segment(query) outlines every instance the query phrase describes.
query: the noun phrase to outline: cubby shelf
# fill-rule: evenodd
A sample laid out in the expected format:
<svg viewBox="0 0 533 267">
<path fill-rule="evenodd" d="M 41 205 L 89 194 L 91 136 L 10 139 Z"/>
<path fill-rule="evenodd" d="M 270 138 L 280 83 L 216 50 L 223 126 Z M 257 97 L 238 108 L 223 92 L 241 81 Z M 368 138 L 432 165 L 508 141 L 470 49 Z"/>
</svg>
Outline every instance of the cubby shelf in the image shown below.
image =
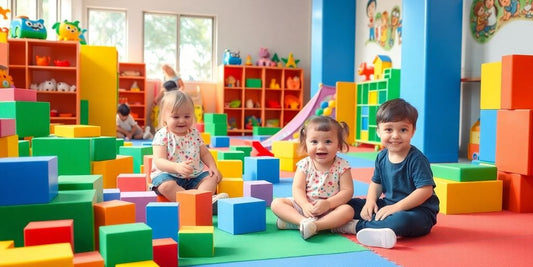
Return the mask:
<svg viewBox="0 0 533 267">
<path fill-rule="evenodd" d="M 145 116 L 146 112 L 146 72 L 145 63 L 137 63 L 119 62 L 119 87 L 118 91 L 119 103 L 126 103 L 130 108 L 132 116 L 134 117 L 140 127 L 144 127 L 146 124 L 146 120 Z M 130 89 L 135 82 L 140 90 L 137 91 Z"/>
</svg>

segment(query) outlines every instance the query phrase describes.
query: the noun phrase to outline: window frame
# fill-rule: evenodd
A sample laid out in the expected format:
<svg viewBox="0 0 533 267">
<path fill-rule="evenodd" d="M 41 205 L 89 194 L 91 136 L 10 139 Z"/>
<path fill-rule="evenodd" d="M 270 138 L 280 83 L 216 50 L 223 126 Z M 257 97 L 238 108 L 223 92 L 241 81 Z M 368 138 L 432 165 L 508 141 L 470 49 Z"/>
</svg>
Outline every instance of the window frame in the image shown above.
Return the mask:
<svg viewBox="0 0 533 267">
<path fill-rule="evenodd" d="M 90 32 L 90 14 L 91 10 L 95 10 L 113 12 L 120 12 L 124 13 L 125 17 L 124 18 L 124 32 L 125 36 L 124 41 L 124 49 L 123 53 L 117 49 L 118 57 L 120 62 L 124 61 L 128 61 L 129 56 L 128 31 L 128 9 L 109 8 L 101 7 L 87 7 L 86 10 L 87 30 L 86 37 L 88 46 L 89 44 L 91 39 Z M 118 47 L 116 45 L 102 44 L 98 45 L 113 46 L 116 48 Z M 123 58 L 121 58 L 121 55 L 123 55 Z"/>
</svg>

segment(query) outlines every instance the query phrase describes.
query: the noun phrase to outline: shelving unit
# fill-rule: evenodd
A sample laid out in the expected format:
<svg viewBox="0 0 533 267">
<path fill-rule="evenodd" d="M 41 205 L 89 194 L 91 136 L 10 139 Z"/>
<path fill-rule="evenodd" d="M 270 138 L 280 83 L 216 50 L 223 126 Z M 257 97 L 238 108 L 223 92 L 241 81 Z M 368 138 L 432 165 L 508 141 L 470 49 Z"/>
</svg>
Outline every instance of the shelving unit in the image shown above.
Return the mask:
<svg viewBox="0 0 533 267">
<path fill-rule="evenodd" d="M 219 67 L 219 75 L 217 103 L 217 113 L 226 113 L 228 116 L 228 134 L 239 135 L 252 134 L 252 129 L 246 126 L 249 117 L 253 116 L 261 121 L 260 127 L 271 126 L 270 122 L 273 120 L 279 120 L 279 127 L 283 127 L 295 117 L 302 107 L 303 98 L 304 78 L 304 73 L 302 69 L 296 68 L 285 68 L 235 65 L 223 65 Z M 287 85 L 287 78 L 299 77 L 299 85 L 293 89 L 289 89 Z M 295 100 L 296 106 L 289 107 L 285 105 L 285 100 L 289 98 Z M 241 104 L 237 107 L 230 107 L 230 101 L 239 100 Z M 261 81 L 257 88 L 253 84 L 247 83 L 247 79 L 255 79 L 251 83 Z M 249 107 L 246 102 L 252 102 Z M 234 81 L 230 78 L 234 77 Z"/>
<path fill-rule="evenodd" d="M 131 114 L 135 119 L 140 127 L 144 127 L 146 124 L 146 120 L 145 116 L 147 107 L 146 102 L 146 72 L 145 63 L 133 63 L 119 62 L 119 78 L 118 99 L 119 103 L 126 103 L 130 108 Z M 133 83 L 137 83 L 139 90 L 132 89 Z M 132 75 L 137 72 L 140 75 Z"/>
<path fill-rule="evenodd" d="M 12 77 L 16 88 L 30 88 L 32 84 L 37 84 L 53 79 L 57 82 L 64 82 L 71 86 L 75 85 L 77 90 L 70 92 L 46 91 L 37 91 L 37 101 L 50 102 L 50 110 L 56 110 L 58 114 L 53 114 L 50 119 L 51 123 L 72 124 L 80 124 L 80 92 L 79 43 L 72 41 L 52 41 L 33 39 L 26 39 L 9 39 L 9 73 Z M 50 64 L 45 66 L 37 65 L 36 60 L 36 56 L 50 58 Z M 54 60 L 68 61 L 68 66 L 54 66 Z"/>
</svg>

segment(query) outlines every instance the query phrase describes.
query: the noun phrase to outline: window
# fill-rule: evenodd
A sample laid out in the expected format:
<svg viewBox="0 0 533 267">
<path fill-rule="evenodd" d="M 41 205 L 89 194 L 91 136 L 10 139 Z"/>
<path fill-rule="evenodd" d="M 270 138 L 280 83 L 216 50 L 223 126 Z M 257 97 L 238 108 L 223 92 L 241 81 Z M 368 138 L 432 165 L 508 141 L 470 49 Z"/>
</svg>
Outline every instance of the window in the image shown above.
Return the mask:
<svg viewBox="0 0 533 267">
<path fill-rule="evenodd" d="M 127 38 L 126 29 L 126 12 L 118 10 L 88 9 L 88 31 L 86 36 L 88 44 L 92 45 L 113 46 L 117 49 L 119 57 L 119 61 L 127 61 L 127 51 L 126 42 Z"/>
<path fill-rule="evenodd" d="M 148 78 L 157 79 L 161 79 L 162 75 L 160 66 L 163 64 L 169 64 L 177 70 L 183 80 L 206 81 L 213 81 L 214 59 L 214 34 L 213 32 L 214 18 L 211 17 L 164 14 L 144 13 L 144 61 L 147 67 L 147 74 Z"/>
</svg>

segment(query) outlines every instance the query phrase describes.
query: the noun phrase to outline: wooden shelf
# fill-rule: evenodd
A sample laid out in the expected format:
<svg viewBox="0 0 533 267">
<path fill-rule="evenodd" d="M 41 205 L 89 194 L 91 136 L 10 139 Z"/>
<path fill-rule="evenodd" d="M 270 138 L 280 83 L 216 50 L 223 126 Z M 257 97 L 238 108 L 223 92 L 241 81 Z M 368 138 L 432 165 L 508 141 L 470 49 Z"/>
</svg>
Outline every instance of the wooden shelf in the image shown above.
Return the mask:
<svg viewBox="0 0 533 267">
<path fill-rule="evenodd" d="M 118 97 L 119 103 L 126 103 L 130 107 L 131 113 L 137 114 L 136 121 L 142 129 L 146 124 L 146 76 L 146 69 L 144 63 L 139 63 L 119 62 L 119 73 L 118 78 L 119 82 Z M 138 72 L 140 76 L 127 75 L 123 75 L 124 72 Z M 139 91 L 131 91 L 130 89 L 135 82 L 139 88 Z"/>
</svg>

